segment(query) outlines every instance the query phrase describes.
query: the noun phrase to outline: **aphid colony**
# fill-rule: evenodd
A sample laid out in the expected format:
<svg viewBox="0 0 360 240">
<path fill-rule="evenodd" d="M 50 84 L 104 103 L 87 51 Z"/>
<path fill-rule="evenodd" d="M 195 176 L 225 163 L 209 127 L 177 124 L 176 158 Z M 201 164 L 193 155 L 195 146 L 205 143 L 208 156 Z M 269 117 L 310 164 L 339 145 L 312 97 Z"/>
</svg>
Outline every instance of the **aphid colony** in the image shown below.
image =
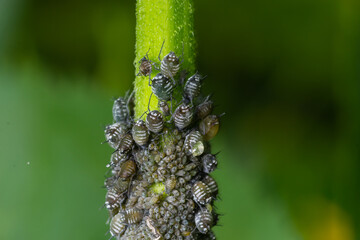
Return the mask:
<svg viewBox="0 0 360 240">
<path fill-rule="evenodd" d="M 212 113 L 214 105 L 209 96 L 204 98 L 200 95 L 201 85 L 204 77 L 197 72 L 188 77 L 184 84 L 178 75 L 181 68 L 181 57 L 176 56 L 174 52 L 170 52 L 162 60 L 159 53 L 160 67 L 148 58 L 147 54 L 140 61 L 139 75 L 143 76 L 145 82 L 149 76 L 149 84 L 153 93 L 159 100 L 159 110 L 146 111 L 140 119 L 134 119 L 131 103 L 133 99 L 133 94 L 115 99 L 113 107 L 113 124 L 108 125 L 105 129 L 105 139 L 114 151 L 107 166 L 110 174 L 105 181 L 106 193 L 105 206 L 109 212 L 110 236 L 119 239 L 149 239 L 153 240 L 168 239 L 216 239 L 211 229 L 216 224 L 218 217 L 213 205 L 218 193 L 218 188 L 216 182 L 209 174 L 217 168 L 217 154 L 211 154 L 209 141 L 217 134 L 220 125 L 219 120 L 220 116 Z M 180 89 L 183 99 L 174 99 L 174 89 Z M 151 73 L 159 72 L 151 80 Z"/>
</svg>

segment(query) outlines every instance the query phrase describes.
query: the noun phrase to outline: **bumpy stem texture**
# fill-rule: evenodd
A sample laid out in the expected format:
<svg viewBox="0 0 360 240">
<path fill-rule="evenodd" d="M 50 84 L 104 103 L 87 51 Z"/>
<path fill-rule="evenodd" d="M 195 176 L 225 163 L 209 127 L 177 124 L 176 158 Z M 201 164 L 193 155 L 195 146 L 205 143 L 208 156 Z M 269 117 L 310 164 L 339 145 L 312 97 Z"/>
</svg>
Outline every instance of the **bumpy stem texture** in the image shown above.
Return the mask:
<svg viewBox="0 0 360 240">
<path fill-rule="evenodd" d="M 159 62 L 158 57 L 162 45 L 165 40 L 161 55 L 161 58 L 171 51 L 175 52 L 178 56 L 183 54 L 183 59 L 182 68 L 192 72 L 195 70 L 195 43 L 193 23 L 193 17 L 194 9 L 192 0 L 138 0 L 136 8 L 136 17 L 137 22 L 136 29 L 136 59 L 135 57 L 136 75 L 139 70 L 139 62 L 145 55 L 148 52 L 149 59 L 154 62 Z M 148 84 L 148 77 L 137 76 L 135 80 L 135 117 L 139 117 L 147 110 L 148 102 L 151 92 L 151 88 Z M 150 106 L 151 110 L 157 109 L 157 100 L 156 96 L 152 96 L 151 102 Z M 152 77 L 156 74 L 153 71 Z"/>
</svg>

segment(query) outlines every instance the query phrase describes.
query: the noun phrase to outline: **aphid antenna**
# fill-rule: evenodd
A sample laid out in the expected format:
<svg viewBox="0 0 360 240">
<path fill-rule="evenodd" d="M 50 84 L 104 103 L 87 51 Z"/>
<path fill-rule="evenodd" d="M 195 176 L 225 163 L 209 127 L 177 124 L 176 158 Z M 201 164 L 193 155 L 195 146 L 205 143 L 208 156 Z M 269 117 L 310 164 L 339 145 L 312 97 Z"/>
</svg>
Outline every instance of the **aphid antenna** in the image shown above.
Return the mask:
<svg viewBox="0 0 360 240">
<path fill-rule="evenodd" d="M 112 236 L 107 240 L 110 240 L 114 238 L 114 236 Z M 107 235 L 107 234 L 108 233 L 104 234 Z"/>
<path fill-rule="evenodd" d="M 216 153 L 212 155 L 216 156 L 222 152 L 220 151 L 219 151 Z"/>
<path fill-rule="evenodd" d="M 158 56 L 159 61 L 161 62 L 160 56 L 165 42 L 165 40 L 164 40 L 161 48 Z"/>
<path fill-rule="evenodd" d="M 128 114 L 129 117 L 130 115 L 130 110 L 129 106 L 132 99 L 134 95 L 135 91 L 134 89 L 128 97 L 127 94 L 128 96 L 128 91 L 127 91 L 125 99 L 127 99 L 126 106 Z"/>
<path fill-rule="evenodd" d="M 127 196 L 129 198 L 130 198 L 131 188 L 132 180 L 135 174 L 132 176 L 131 176 L 128 187 Z M 135 163 L 137 162 L 135 161 L 134 161 Z"/>
<path fill-rule="evenodd" d="M 104 144 L 110 141 L 110 139 L 108 140 L 104 140 L 106 141 L 101 142 L 101 144 Z"/>
<path fill-rule="evenodd" d="M 113 154 L 119 151 L 118 147 L 114 152 L 111 153 Z"/>
<path fill-rule="evenodd" d="M 149 98 L 148 106 L 148 110 L 150 113 L 150 104 L 153 93 L 152 91 L 151 94 Z"/>
<path fill-rule="evenodd" d="M 219 118 L 224 117 L 222 116 L 226 115 L 225 111 L 224 113 L 218 115 Z"/>
<path fill-rule="evenodd" d="M 190 234 L 191 236 L 194 232 L 194 230 L 195 232 L 197 228 L 196 225 L 192 231 L 191 232 Z"/>
<path fill-rule="evenodd" d="M 100 212 L 106 205 L 107 204 L 103 204 L 99 209 Z"/>
</svg>

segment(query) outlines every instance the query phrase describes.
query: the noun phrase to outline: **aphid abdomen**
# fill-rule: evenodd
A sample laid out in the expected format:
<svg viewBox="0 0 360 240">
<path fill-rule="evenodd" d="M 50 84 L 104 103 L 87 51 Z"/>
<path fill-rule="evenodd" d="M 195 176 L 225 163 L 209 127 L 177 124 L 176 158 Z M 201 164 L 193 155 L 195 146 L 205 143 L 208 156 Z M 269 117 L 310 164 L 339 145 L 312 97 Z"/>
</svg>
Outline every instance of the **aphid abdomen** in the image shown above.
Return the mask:
<svg viewBox="0 0 360 240">
<path fill-rule="evenodd" d="M 150 217 L 146 216 L 144 218 L 146 226 L 148 227 L 151 232 L 153 236 L 152 240 L 159 240 L 163 237 L 162 236 L 158 229 L 155 225 L 155 223 Z"/>
<path fill-rule="evenodd" d="M 219 129 L 220 124 L 218 116 L 214 115 L 209 115 L 201 121 L 199 125 L 199 129 L 201 133 L 204 137 L 204 139 L 208 141 L 215 137 Z"/>
<path fill-rule="evenodd" d="M 213 195 L 216 196 L 218 192 L 218 187 L 216 182 L 210 175 L 206 175 L 202 180 L 203 183 L 207 185 Z"/>
<path fill-rule="evenodd" d="M 124 232 L 126 228 L 125 219 L 126 219 L 124 213 L 117 213 L 112 219 L 110 225 L 110 232 L 112 236 L 116 237 L 120 237 Z"/>
<path fill-rule="evenodd" d="M 146 58 L 146 56 L 140 60 L 139 73 L 143 76 L 148 76 L 152 71 L 152 64 L 149 60 L 149 59 Z"/>
<path fill-rule="evenodd" d="M 196 226 L 200 233 L 205 234 L 209 232 L 213 223 L 213 217 L 211 213 L 207 210 L 203 209 L 205 210 L 200 210 L 195 216 L 195 222 Z"/>
<path fill-rule="evenodd" d="M 195 130 L 192 130 L 186 137 L 184 143 L 185 150 L 188 155 L 193 154 L 193 153 L 195 149 L 196 151 L 195 146 L 198 142 L 202 142 L 203 137 L 202 136 L 199 131 Z M 203 154 L 202 153 L 198 154 L 199 155 Z M 203 148 L 202 150 L 204 150 Z"/>
<path fill-rule="evenodd" d="M 120 143 L 117 150 L 121 153 L 122 153 L 122 154 L 127 152 L 131 150 L 133 145 L 133 139 L 131 134 L 129 133 L 127 133 L 120 141 Z"/>
<path fill-rule="evenodd" d="M 121 153 L 118 151 L 116 151 L 111 155 L 110 164 L 106 166 L 111 167 L 113 167 L 117 165 L 117 164 L 122 162 L 128 159 L 128 155 L 126 154 Z"/>
<path fill-rule="evenodd" d="M 184 94 L 191 102 L 200 94 L 201 86 L 201 80 L 202 80 L 200 75 L 196 73 L 197 74 L 195 74 L 189 78 L 185 84 L 184 89 Z"/>
<path fill-rule="evenodd" d="M 129 113 L 126 100 L 122 97 L 120 97 L 114 101 L 112 112 L 113 112 L 113 118 L 115 122 L 118 122 L 123 123 L 127 121 L 129 114 Z"/>
<path fill-rule="evenodd" d="M 217 166 L 218 163 L 215 155 L 209 154 L 207 154 L 203 156 L 201 160 L 203 165 L 203 170 L 205 173 L 209 173 L 215 170 Z"/>
<path fill-rule="evenodd" d="M 161 132 L 164 126 L 163 116 L 162 115 L 159 111 L 155 110 L 152 111 L 151 110 L 147 116 L 146 121 L 146 125 L 148 129 L 152 132 L 157 133 Z"/>
<path fill-rule="evenodd" d="M 106 199 L 105 204 L 106 208 L 110 210 L 117 208 L 120 206 L 119 200 L 121 196 L 121 194 L 114 188 L 110 188 L 112 189 L 109 189 L 106 195 Z"/>
<path fill-rule="evenodd" d="M 175 110 L 175 111 L 173 115 L 175 126 L 181 130 L 185 128 L 190 125 L 192 121 L 193 115 L 192 109 L 190 105 L 182 104 Z"/>
<path fill-rule="evenodd" d="M 201 181 L 197 181 L 193 186 L 192 189 L 192 193 L 194 200 L 198 203 L 202 205 L 204 205 L 211 202 L 212 198 L 211 197 L 211 192 L 208 186 Z"/>
<path fill-rule="evenodd" d="M 152 91 L 160 100 L 167 101 L 171 100 L 174 87 L 173 83 L 167 77 L 161 73 L 158 73 L 152 80 L 152 86 L 151 84 Z"/>
<path fill-rule="evenodd" d="M 136 172 L 136 164 L 134 160 L 127 160 L 121 165 L 121 169 L 119 173 L 119 177 L 123 179 L 127 179 L 134 175 Z"/>
<path fill-rule="evenodd" d="M 208 116 L 212 112 L 213 108 L 213 102 L 210 100 L 209 99 L 210 96 L 208 96 L 203 102 L 196 107 L 196 114 L 198 119 L 203 119 Z"/>
<path fill-rule="evenodd" d="M 142 211 L 138 209 L 130 208 L 125 210 L 126 222 L 129 224 L 134 224 L 138 223 L 142 220 L 143 216 L 143 212 Z"/>
<path fill-rule="evenodd" d="M 174 52 L 170 52 L 169 54 L 165 56 L 161 62 L 161 67 L 160 65 L 161 73 L 170 78 L 174 80 L 175 75 L 176 75 L 180 68 L 180 64 L 179 59 L 175 54 Z M 175 82 L 174 83 L 175 85 Z"/>
<path fill-rule="evenodd" d="M 149 133 L 145 123 L 143 120 L 138 120 L 133 126 L 132 131 L 132 135 L 134 140 L 138 145 L 143 146 L 148 142 L 149 137 Z"/>
<path fill-rule="evenodd" d="M 121 138 L 122 138 L 126 131 L 126 127 L 120 123 L 116 123 L 106 126 L 105 131 L 105 136 L 106 140 L 112 148 L 116 149 L 120 143 Z"/>
</svg>

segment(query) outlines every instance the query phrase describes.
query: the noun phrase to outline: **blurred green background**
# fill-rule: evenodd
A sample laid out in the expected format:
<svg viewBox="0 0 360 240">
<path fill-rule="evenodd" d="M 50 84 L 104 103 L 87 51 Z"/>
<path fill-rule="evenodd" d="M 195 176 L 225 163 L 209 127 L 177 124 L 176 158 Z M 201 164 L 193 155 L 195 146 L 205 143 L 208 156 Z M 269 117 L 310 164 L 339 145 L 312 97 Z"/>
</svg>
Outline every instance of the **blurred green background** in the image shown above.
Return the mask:
<svg viewBox="0 0 360 240">
<path fill-rule="evenodd" d="M 196 0 L 195 24 L 198 43 L 198 69 L 208 75 L 203 92 L 213 92 L 218 113 L 225 112 L 220 133 L 213 141 L 214 152 L 219 151 L 219 170 L 214 174 L 220 186 L 221 201 L 217 204 L 221 216 L 220 225 L 214 228 L 219 239 L 274 240 L 308 239 L 313 240 L 347 240 L 360 239 L 360 161 L 360 112 L 359 105 L 360 29 L 359 0 L 296 0 L 212 1 Z M 10 240 L 17 239 L 105 239 L 107 212 L 99 209 L 103 204 L 105 191 L 102 187 L 106 165 L 112 149 L 99 143 L 103 141 L 103 126 L 111 122 L 112 97 L 122 95 L 131 87 L 134 76 L 135 1 L 56 0 L 1 0 L 0 5 L 0 228 L 0 239 Z"/>
</svg>

